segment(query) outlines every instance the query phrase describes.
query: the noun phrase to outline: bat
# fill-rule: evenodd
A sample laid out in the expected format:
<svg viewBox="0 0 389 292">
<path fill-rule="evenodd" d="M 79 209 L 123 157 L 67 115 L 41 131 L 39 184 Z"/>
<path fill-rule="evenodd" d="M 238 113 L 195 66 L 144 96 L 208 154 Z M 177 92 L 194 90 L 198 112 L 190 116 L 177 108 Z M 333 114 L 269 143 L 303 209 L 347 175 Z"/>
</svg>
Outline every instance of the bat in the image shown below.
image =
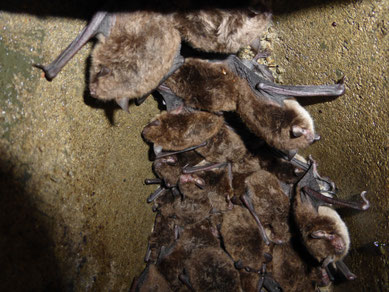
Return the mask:
<svg viewBox="0 0 389 292">
<path fill-rule="evenodd" d="M 180 54 L 181 38 L 184 32 L 191 34 L 191 29 L 195 35 L 203 35 L 203 40 L 196 47 L 207 51 L 214 44 L 214 40 L 218 38 L 220 47 L 228 47 L 231 36 L 235 36 L 232 50 L 246 44 L 245 37 L 249 34 L 253 37 L 257 29 L 257 37 L 262 31 L 270 17 L 268 13 L 262 14 L 258 13 L 254 15 L 249 10 L 241 11 L 238 16 L 231 11 L 217 9 L 208 11 L 186 13 L 184 17 L 180 17 L 180 13 L 163 13 L 148 11 L 136 11 L 128 13 L 110 13 L 103 11 L 97 12 L 89 23 L 79 34 L 76 38 L 54 61 L 47 65 L 36 64 L 35 66 L 43 70 L 47 80 L 51 81 L 83 46 L 92 38 L 96 36 L 99 40 L 92 53 L 92 61 L 90 70 L 89 87 L 91 96 L 103 100 L 115 100 L 124 110 L 128 111 L 129 100 L 136 98 L 143 100 L 177 69 L 183 64 L 183 58 Z M 210 31 L 205 24 L 211 25 L 206 19 L 211 19 L 216 26 L 223 27 L 225 37 L 221 39 L 218 28 Z M 196 13 L 202 21 L 203 26 L 192 26 Z M 187 19 L 183 22 L 179 20 Z"/>
<path fill-rule="evenodd" d="M 282 190 L 278 180 L 275 176 L 264 170 L 259 170 L 245 179 L 246 192 L 243 198 L 244 202 L 250 200 L 251 202 L 247 206 L 254 217 L 258 217 L 258 219 L 263 226 L 263 230 L 265 231 L 265 228 L 270 230 L 270 236 L 264 231 L 263 234 L 264 240 L 267 245 L 271 242 L 277 244 L 281 244 L 289 241 L 290 235 L 288 222 L 290 203 L 289 198 Z"/>
<path fill-rule="evenodd" d="M 149 264 L 145 269 L 140 276 L 136 279 L 134 279 L 130 292 L 140 292 L 163 291 L 168 291 L 166 292 L 172 291 L 169 286 L 168 282 L 166 280 L 157 269 L 155 265 Z"/>
<path fill-rule="evenodd" d="M 282 291 L 316 291 L 316 285 L 325 286 L 322 282 L 323 277 L 322 270 L 318 267 L 313 266 L 308 262 L 294 249 L 293 245 L 290 242 L 282 245 L 275 245 L 272 254 L 273 258 L 272 263 L 272 267 L 268 270 L 274 280 L 282 287 Z"/>
<path fill-rule="evenodd" d="M 370 205 L 369 201 L 365 198 L 365 192 L 360 193 L 364 203 L 350 202 L 324 195 L 312 185 L 312 177 L 317 176 L 316 162 L 311 159 L 309 167 L 306 173 L 297 184 L 293 207 L 294 218 L 301 234 L 302 240 L 309 253 L 329 272 L 328 265 L 332 263 L 344 274 L 347 279 L 355 279 L 355 275 L 350 272 L 347 267 L 342 261 L 348 252 L 350 243 L 350 238 L 348 230 L 344 222 L 336 211 L 328 205 L 337 205 L 362 210 L 367 210 Z"/>
<path fill-rule="evenodd" d="M 220 61 L 213 61 L 190 59 L 165 81 L 164 86 L 168 87 L 174 94 L 183 99 L 186 106 L 213 112 L 228 111 L 235 111 L 252 132 L 266 141 L 269 145 L 282 150 L 293 150 L 306 147 L 319 139 L 319 135 L 315 135 L 313 121 L 308 112 L 294 100 L 292 96 L 319 96 L 338 96 L 344 93 L 344 84 L 313 86 L 285 86 L 274 84 L 262 71 L 256 70 L 258 66 L 253 62 L 244 62 L 232 54 L 227 59 Z"/>
<path fill-rule="evenodd" d="M 129 99 L 147 96 L 175 70 L 183 63 L 183 57 L 179 55 L 181 39 L 179 32 L 174 27 L 170 17 L 157 12 L 143 11 L 137 11 L 129 13 L 116 13 L 98 12 L 70 45 L 49 65 L 35 65 L 44 71 L 47 79 L 52 80 L 75 54 L 93 37 L 97 36 L 99 40 L 92 53 L 89 84 L 90 93 L 93 97 L 103 100 L 115 100 L 123 109 L 128 110 L 128 103 Z"/>
<path fill-rule="evenodd" d="M 156 264 L 159 271 L 167 280 L 170 284 L 173 291 L 182 286 L 182 281 L 186 278 L 181 276 L 186 268 L 185 263 L 194 251 L 199 248 L 206 248 L 208 247 L 219 248 L 220 242 L 215 236 L 213 230 L 213 222 L 209 219 L 204 219 L 206 220 L 199 221 L 191 225 L 185 225 L 178 239 L 173 245 L 168 248 L 166 253 L 165 251 Z"/>
<path fill-rule="evenodd" d="M 247 8 L 245 9 L 203 9 L 180 12 L 173 15 L 173 20 L 183 39 L 191 46 L 197 49 L 208 52 L 231 53 L 237 53 L 240 48 L 250 45 L 255 48 L 258 46 L 255 41 L 260 37 L 270 24 L 271 17 L 271 13 L 263 9 Z"/>
<path fill-rule="evenodd" d="M 242 291 L 239 277 L 239 273 L 235 268 L 232 260 L 223 250 L 218 247 L 205 247 L 203 248 L 198 248 L 193 251 L 190 257 L 185 263 L 185 270 L 192 286 L 194 291 L 233 291 L 235 292 Z"/>
<path fill-rule="evenodd" d="M 259 270 L 265 260 L 264 253 L 269 250 L 269 247 L 265 245 L 263 241 L 259 240 L 261 235 L 259 230 L 249 211 L 245 208 L 238 205 L 235 205 L 233 209 L 227 212 L 223 213 L 223 218 L 220 229 L 220 233 L 223 240 L 224 246 L 226 251 L 235 262 L 240 262 L 242 267 L 249 266 L 255 269 Z"/>
<path fill-rule="evenodd" d="M 209 139 L 219 131 L 223 124 L 223 118 L 213 114 L 199 111 L 193 112 L 188 112 L 181 108 L 179 111 L 169 112 L 164 112 L 157 117 L 142 130 L 142 135 L 147 141 L 151 142 L 165 150 L 180 151 L 193 146 L 196 146 Z"/>
</svg>

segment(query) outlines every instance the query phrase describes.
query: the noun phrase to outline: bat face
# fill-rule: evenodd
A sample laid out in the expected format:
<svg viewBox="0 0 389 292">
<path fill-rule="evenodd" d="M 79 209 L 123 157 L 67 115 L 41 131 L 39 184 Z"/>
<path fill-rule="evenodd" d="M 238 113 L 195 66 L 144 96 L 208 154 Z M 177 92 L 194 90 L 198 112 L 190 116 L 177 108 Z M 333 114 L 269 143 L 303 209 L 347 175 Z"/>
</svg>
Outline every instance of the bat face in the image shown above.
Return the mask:
<svg viewBox="0 0 389 292">
<path fill-rule="evenodd" d="M 310 254 L 320 262 L 327 262 L 327 264 L 331 262 L 340 260 L 348 253 L 350 242 L 349 234 L 346 226 L 344 222 L 340 217 L 337 212 L 329 207 L 323 206 L 319 206 L 317 212 L 310 201 L 302 202 L 299 194 L 297 195 L 294 207 L 294 215 L 302 236 L 303 242 Z"/>
<path fill-rule="evenodd" d="M 169 71 L 178 52 L 180 47 L 180 37 L 178 31 L 173 28 L 168 16 L 150 12 L 135 12 L 131 13 L 121 13 L 115 14 L 116 18 L 115 23 L 108 37 L 100 36 L 100 41 L 96 46 L 92 54 L 92 62 L 90 70 L 90 81 L 89 87 L 92 96 L 104 100 L 141 97 L 149 93 L 157 87 L 163 78 Z"/>
</svg>

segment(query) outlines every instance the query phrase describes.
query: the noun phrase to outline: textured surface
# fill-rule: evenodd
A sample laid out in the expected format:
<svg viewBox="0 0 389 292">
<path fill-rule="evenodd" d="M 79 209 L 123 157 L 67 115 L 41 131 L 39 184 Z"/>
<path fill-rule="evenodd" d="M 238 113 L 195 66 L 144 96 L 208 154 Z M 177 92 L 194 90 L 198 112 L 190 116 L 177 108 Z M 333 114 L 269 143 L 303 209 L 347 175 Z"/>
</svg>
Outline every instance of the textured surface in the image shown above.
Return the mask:
<svg viewBox="0 0 389 292">
<path fill-rule="evenodd" d="M 45 80 L 40 70 L 32 67 L 33 63 L 48 63 L 69 43 L 84 26 L 85 22 L 58 18 L 40 19 L 29 15 L 0 13 L 0 81 L 2 89 L 0 95 L 0 259 L 3 265 L 0 287 L 2 291 L 61 291 L 127 291 L 135 274 L 139 274 L 144 267 L 143 258 L 154 217 L 145 199 L 156 187 L 143 185 L 144 178 L 152 177 L 151 164 L 148 160 L 148 146 L 142 139 L 140 134 L 143 127 L 159 111 L 156 103 L 151 97 L 140 107 L 130 106 L 130 115 L 116 109 L 113 104 L 98 103 L 87 94 L 85 69 L 91 45 L 83 49 L 51 83 Z"/>
<path fill-rule="evenodd" d="M 333 83 L 345 75 L 346 94 L 335 100 L 306 107 L 314 118 L 317 130 L 322 137 L 321 141 L 305 150 L 305 154 L 311 154 L 318 160 L 320 173 L 333 179 L 339 189 L 339 197 L 348 198 L 366 189 L 372 206 L 367 212 L 361 213 L 345 211 L 341 213 L 351 232 L 351 251 L 345 261 L 359 278 L 353 282 L 343 283 L 338 287 L 339 291 L 389 291 L 388 257 L 389 247 L 389 166 L 388 162 L 389 144 L 389 113 L 388 88 L 389 56 L 388 52 L 389 0 L 375 1 L 354 1 L 316 6 L 276 16 L 273 29 L 276 33 L 273 55 L 276 64 L 280 66 L 278 72 L 284 72 L 281 76 L 285 84 L 310 84 Z M 305 102 L 312 103 L 308 98 Z"/>
</svg>

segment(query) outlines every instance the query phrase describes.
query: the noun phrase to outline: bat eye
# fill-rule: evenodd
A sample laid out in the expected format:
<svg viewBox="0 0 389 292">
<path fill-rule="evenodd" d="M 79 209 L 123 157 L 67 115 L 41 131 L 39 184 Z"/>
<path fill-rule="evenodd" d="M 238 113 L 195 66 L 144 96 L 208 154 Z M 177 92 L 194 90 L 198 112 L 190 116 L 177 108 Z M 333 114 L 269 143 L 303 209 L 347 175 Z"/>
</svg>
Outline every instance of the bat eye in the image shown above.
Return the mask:
<svg viewBox="0 0 389 292">
<path fill-rule="evenodd" d="M 102 67 L 98 73 L 97 72 L 96 78 L 102 77 L 108 75 L 111 71 L 108 67 L 102 66 Z"/>
</svg>

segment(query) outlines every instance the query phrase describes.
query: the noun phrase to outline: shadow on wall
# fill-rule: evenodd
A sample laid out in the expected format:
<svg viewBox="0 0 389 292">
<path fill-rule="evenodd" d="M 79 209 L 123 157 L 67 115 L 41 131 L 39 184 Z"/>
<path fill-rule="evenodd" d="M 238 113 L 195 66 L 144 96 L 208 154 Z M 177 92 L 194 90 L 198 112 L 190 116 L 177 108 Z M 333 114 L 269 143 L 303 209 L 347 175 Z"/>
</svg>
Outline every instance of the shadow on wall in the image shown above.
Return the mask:
<svg viewBox="0 0 389 292">
<path fill-rule="evenodd" d="M 64 288 L 58 266 L 54 254 L 54 245 L 49 232 L 50 219 L 44 214 L 39 211 L 34 205 L 34 195 L 24 188 L 24 186 L 29 177 L 28 171 L 23 176 L 17 177 L 12 175 L 13 169 L 13 164 L 6 161 L 0 161 L 0 260 L 1 264 L 0 289 L 2 291 L 64 291 Z"/>
</svg>

